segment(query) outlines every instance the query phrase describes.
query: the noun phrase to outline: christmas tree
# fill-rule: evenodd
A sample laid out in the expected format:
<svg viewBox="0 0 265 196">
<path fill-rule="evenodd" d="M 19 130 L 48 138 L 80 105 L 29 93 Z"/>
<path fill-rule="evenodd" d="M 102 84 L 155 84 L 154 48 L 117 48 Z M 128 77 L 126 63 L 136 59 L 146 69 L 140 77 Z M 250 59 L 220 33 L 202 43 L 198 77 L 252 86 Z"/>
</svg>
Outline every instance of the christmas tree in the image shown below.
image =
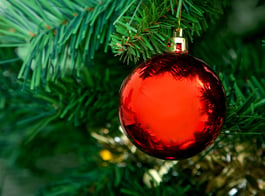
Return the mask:
<svg viewBox="0 0 265 196">
<path fill-rule="evenodd" d="M 0 155 L 7 165 L 29 171 L 43 180 L 41 187 L 35 194 L 48 196 L 71 195 L 237 195 L 265 195 L 265 112 L 265 56 L 265 2 L 261 0 L 176 0 L 49 0 L 0 0 Z M 121 131 L 118 112 L 119 104 L 119 91 L 123 80 L 137 65 L 153 56 L 167 51 L 168 43 L 173 35 L 174 29 L 183 28 L 183 33 L 189 44 L 189 54 L 205 61 L 219 76 L 226 93 L 226 117 L 220 134 L 211 146 L 199 154 L 187 159 L 176 161 L 161 160 L 150 156 L 137 149 Z M 4 175 L 5 169 L 0 171 L 0 194 L 12 195 L 1 191 L 5 182 Z"/>
</svg>

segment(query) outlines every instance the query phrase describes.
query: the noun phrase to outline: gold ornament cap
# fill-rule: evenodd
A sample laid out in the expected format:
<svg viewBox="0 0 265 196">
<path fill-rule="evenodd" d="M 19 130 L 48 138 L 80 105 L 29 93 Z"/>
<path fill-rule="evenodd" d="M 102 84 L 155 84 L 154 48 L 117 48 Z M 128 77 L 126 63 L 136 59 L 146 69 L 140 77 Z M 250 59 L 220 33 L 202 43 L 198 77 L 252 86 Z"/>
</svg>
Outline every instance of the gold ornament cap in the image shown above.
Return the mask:
<svg viewBox="0 0 265 196">
<path fill-rule="evenodd" d="M 183 36 L 183 31 L 181 28 L 179 29 L 175 31 L 174 30 L 173 37 L 172 36 L 171 41 L 169 45 L 168 44 L 170 52 L 174 52 L 178 54 L 182 54 L 183 53 L 187 54 L 188 53 L 188 49 L 186 40 Z"/>
</svg>

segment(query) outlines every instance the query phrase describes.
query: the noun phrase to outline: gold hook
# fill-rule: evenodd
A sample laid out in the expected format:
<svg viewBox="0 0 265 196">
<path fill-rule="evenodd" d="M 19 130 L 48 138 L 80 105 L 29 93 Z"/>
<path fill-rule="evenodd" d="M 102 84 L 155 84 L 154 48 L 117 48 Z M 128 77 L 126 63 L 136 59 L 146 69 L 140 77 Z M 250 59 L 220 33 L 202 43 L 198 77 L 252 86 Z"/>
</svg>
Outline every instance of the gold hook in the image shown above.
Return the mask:
<svg viewBox="0 0 265 196">
<path fill-rule="evenodd" d="M 183 0 L 179 0 L 178 4 L 179 4 L 178 10 L 179 14 L 178 19 L 178 27 L 173 33 L 173 38 L 171 39 L 171 43 L 168 45 L 171 52 L 174 52 L 180 54 L 184 53 L 188 53 L 186 40 L 183 36 L 183 32 L 182 28 L 180 28 L 181 17 L 182 1 Z"/>
<path fill-rule="evenodd" d="M 175 2 L 179 4 L 178 11 L 179 9 L 178 23 L 178 29 L 177 27 L 176 31 L 180 31 L 181 27 L 180 26 L 181 22 L 181 18 L 182 4 L 182 0 L 178 0 L 180 1 L 178 2 L 179 1 Z"/>
</svg>

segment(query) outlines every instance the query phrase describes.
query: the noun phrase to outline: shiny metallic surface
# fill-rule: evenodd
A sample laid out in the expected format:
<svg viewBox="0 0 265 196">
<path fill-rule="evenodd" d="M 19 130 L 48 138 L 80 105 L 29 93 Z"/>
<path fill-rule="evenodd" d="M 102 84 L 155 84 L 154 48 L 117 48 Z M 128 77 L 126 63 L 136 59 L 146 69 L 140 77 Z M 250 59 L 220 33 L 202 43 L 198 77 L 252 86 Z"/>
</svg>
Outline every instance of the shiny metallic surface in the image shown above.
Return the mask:
<svg viewBox="0 0 265 196">
<path fill-rule="evenodd" d="M 184 159 L 195 155 L 203 150 L 213 142 L 220 132 L 224 120 L 226 108 L 225 94 L 221 82 L 211 69 L 205 63 L 198 59 L 186 54 L 181 54 L 167 53 L 158 55 L 139 65 L 124 81 L 121 88 L 119 114 L 121 124 L 124 131 L 132 142 L 141 150 L 153 156 L 163 159 Z"/>
</svg>

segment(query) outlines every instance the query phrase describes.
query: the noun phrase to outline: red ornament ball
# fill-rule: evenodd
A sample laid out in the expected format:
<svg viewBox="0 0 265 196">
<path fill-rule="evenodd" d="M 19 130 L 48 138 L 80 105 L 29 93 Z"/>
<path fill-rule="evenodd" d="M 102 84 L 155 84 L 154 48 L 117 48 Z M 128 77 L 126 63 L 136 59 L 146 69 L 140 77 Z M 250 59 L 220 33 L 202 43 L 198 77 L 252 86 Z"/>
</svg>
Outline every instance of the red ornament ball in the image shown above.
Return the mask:
<svg viewBox="0 0 265 196">
<path fill-rule="evenodd" d="M 121 88 L 119 114 L 121 124 L 124 131 L 132 142 L 141 150 L 155 157 L 163 159 L 184 159 L 195 155 L 203 150 L 213 142 L 220 132 L 224 120 L 226 109 L 225 93 L 219 78 L 214 74 L 213 70 L 202 61 L 192 56 L 185 54 L 166 53 L 155 56 L 138 66 L 124 81 Z"/>
</svg>

